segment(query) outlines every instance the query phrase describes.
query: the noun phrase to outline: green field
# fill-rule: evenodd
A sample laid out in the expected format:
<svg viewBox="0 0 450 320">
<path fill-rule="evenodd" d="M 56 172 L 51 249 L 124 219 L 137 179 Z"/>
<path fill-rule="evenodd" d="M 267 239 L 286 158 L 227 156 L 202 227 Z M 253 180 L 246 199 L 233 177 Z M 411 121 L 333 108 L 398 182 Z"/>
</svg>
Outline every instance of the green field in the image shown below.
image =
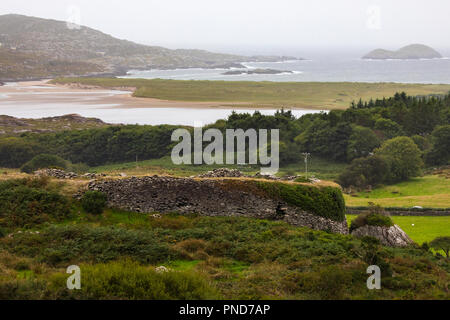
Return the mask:
<svg viewBox="0 0 450 320">
<path fill-rule="evenodd" d="M 450 179 L 436 175 L 430 175 L 428 176 L 413 178 L 408 181 L 389 186 L 380 187 L 369 192 L 363 192 L 359 193 L 354 196 L 346 195 L 345 198 L 347 206 L 367 206 L 370 201 L 385 207 L 408 207 L 419 206 L 431 208 L 450 208 Z"/>
<path fill-rule="evenodd" d="M 447 94 L 450 90 L 450 85 L 426 84 L 371 83 L 331 82 L 263 82 L 243 81 L 239 82 L 231 81 L 204 81 L 166 80 L 158 79 L 150 80 L 136 79 L 60 78 L 54 80 L 53 83 L 65 84 L 76 83 L 104 87 L 123 87 L 138 88 L 134 93 L 135 97 L 153 98 L 167 100 L 182 101 L 213 102 L 244 103 L 254 106 L 276 108 L 288 107 L 326 109 L 346 109 L 352 102 L 360 99 L 367 100 L 392 96 L 397 92 L 405 92 L 410 95 Z"/>
<path fill-rule="evenodd" d="M 415 241 L 416 243 L 421 244 L 424 242 L 429 242 L 437 237 L 442 236 L 450 236 L 450 216 L 439 217 L 425 216 L 391 216 L 395 224 L 396 224 L 409 235 L 411 239 Z M 347 219 L 349 223 L 356 218 L 356 215 L 347 215 Z"/>
</svg>

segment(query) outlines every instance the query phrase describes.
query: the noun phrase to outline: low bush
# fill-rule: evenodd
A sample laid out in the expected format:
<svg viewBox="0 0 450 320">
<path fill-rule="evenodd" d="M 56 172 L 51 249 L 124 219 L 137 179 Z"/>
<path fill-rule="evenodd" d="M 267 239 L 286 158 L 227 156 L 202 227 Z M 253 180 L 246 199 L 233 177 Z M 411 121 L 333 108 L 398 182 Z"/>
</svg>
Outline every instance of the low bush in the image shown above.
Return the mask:
<svg viewBox="0 0 450 320">
<path fill-rule="evenodd" d="M 70 293 L 72 298 L 93 300 L 104 299 L 159 300 L 185 300 L 218 299 L 220 297 L 216 290 L 212 287 L 204 277 L 197 273 L 181 271 L 156 272 L 153 267 L 146 267 L 129 260 L 122 262 L 112 262 L 107 264 L 87 265 L 81 266 L 83 276 L 82 289 Z M 57 276 L 53 278 L 53 286 L 63 288 L 67 277 L 66 275 L 63 276 Z"/>
<path fill-rule="evenodd" d="M 366 217 L 367 221 L 367 225 L 374 226 L 390 227 L 394 225 L 392 219 L 389 217 L 384 215 L 376 214 L 371 214 Z"/>
<path fill-rule="evenodd" d="M 350 228 L 350 232 L 355 230 L 366 225 L 373 226 L 390 227 L 394 225 L 393 221 L 384 211 L 381 207 L 377 206 L 371 205 L 369 212 L 360 214 L 351 222 Z"/>
<path fill-rule="evenodd" d="M 83 209 L 87 212 L 93 214 L 102 214 L 106 206 L 107 202 L 107 200 L 106 195 L 100 192 L 96 191 L 87 191 L 83 196 L 81 200 L 81 204 Z"/>
<path fill-rule="evenodd" d="M 37 170 L 41 169 L 50 168 L 56 168 L 65 170 L 68 166 L 68 162 L 60 157 L 56 155 L 46 154 L 41 154 L 36 156 L 21 167 L 21 171 L 27 173 L 32 173 Z"/>
<path fill-rule="evenodd" d="M 361 190 L 370 185 L 370 186 L 374 187 L 386 181 L 386 178 L 390 169 L 387 161 L 384 157 L 377 155 L 367 157 L 354 159 L 348 168 L 339 175 L 338 182 L 345 187 L 354 187 Z"/>
<path fill-rule="evenodd" d="M 46 190 L 45 186 L 48 182 L 44 179 L 24 179 L 20 180 L 9 180 L 0 182 L 0 226 L 11 228 L 20 227 L 29 227 L 49 221 L 58 221 L 68 216 L 70 212 L 70 202 L 66 197 L 55 192 Z"/>
<path fill-rule="evenodd" d="M 0 228 L 0 239 L 6 236 L 7 234 L 5 230 L 1 227 Z"/>
<path fill-rule="evenodd" d="M 66 266 L 72 262 L 85 262 L 104 263 L 125 257 L 129 257 L 141 263 L 149 264 L 158 263 L 178 257 L 178 253 L 160 240 L 158 234 L 152 231 L 135 231 L 110 227 L 81 226 L 53 226 L 40 232 L 40 234 L 17 234 L 12 238 L 6 239 L 5 244 L 16 254 L 35 257 L 40 261 L 53 266 Z"/>
<path fill-rule="evenodd" d="M 436 250 L 443 250 L 447 258 L 450 258 L 450 236 L 441 236 L 443 237 L 438 237 L 434 239 L 434 240 L 430 242 L 430 246 Z"/>
<path fill-rule="evenodd" d="M 390 227 L 394 225 L 394 224 L 388 213 L 387 214 L 383 207 L 372 202 L 369 202 L 369 208 L 368 212 L 361 214 L 351 222 L 350 233 L 358 228 L 366 225 L 375 226 Z"/>
</svg>

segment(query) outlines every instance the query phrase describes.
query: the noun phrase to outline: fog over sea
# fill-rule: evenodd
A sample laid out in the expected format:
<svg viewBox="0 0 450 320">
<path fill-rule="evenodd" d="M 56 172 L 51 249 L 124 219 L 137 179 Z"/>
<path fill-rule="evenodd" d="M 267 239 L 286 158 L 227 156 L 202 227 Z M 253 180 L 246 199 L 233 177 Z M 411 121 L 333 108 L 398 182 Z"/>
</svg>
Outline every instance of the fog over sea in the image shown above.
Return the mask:
<svg viewBox="0 0 450 320">
<path fill-rule="evenodd" d="M 305 57 L 305 60 L 290 61 L 271 63 L 253 63 L 249 62 L 242 64 L 248 69 L 273 69 L 283 71 L 290 71 L 294 73 L 268 74 L 257 74 L 223 75 L 230 69 L 197 69 L 155 70 L 141 71 L 131 70 L 125 78 L 166 79 L 189 80 L 216 80 L 239 81 L 291 81 L 308 82 L 312 81 L 323 82 L 384 82 L 417 83 L 450 84 L 450 58 L 414 60 L 364 60 L 359 57 L 338 55 L 322 56 Z"/>
</svg>

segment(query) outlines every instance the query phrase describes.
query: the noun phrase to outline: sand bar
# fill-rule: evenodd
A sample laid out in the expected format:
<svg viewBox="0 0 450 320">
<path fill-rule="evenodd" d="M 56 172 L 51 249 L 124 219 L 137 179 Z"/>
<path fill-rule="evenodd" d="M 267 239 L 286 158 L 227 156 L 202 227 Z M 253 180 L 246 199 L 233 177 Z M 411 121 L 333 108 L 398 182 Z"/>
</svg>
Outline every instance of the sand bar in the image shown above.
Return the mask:
<svg viewBox="0 0 450 320">
<path fill-rule="evenodd" d="M 27 103 L 39 105 L 50 103 L 58 103 L 97 104 L 101 108 L 167 108 L 200 109 L 210 108 L 221 109 L 244 109 L 253 110 L 254 108 L 250 104 L 241 102 L 207 102 L 175 101 L 163 100 L 148 98 L 138 98 L 132 97 L 132 91 L 128 89 L 115 90 L 91 87 L 85 86 L 79 87 L 49 84 L 50 79 L 41 81 L 36 81 L 9 83 L 4 86 L 0 86 L 0 102 L 6 100 L 11 103 L 16 103 L 20 104 Z M 258 108 L 265 109 L 273 109 L 273 106 L 258 106 Z"/>
</svg>

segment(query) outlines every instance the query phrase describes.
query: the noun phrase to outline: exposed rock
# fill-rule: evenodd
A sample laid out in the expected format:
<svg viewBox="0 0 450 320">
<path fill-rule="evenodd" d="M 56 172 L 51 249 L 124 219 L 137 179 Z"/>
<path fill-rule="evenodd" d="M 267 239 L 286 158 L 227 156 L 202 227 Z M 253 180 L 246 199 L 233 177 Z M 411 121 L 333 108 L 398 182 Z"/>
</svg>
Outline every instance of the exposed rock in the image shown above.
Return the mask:
<svg viewBox="0 0 450 320">
<path fill-rule="evenodd" d="M 281 180 L 281 179 L 273 175 L 263 175 L 259 172 L 255 174 L 252 178 L 258 179 L 275 180 Z"/>
<path fill-rule="evenodd" d="M 59 179 L 70 179 L 81 178 L 92 179 L 96 179 L 100 177 L 104 177 L 107 175 L 103 174 L 88 173 L 81 175 L 79 175 L 73 172 L 67 172 L 63 170 L 57 169 L 40 169 L 42 170 L 35 171 L 34 174 L 38 176 L 44 176 L 53 177 Z"/>
<path fill-rule="evenodd" d="M 293 181 L 301 177 L 297 175 L 293 176 L 289 176 L 279 177 L 272 175 L 263 175 L 259 172 L 254 175 L 246 175 L 237 169 L 219 168 L 197 176 L 197 177 L 202 178 L 210 178 L 233 177 L 244 177 L 256 179 L 261 179 L 279 181 Z M 309 179 L 313 184 L 321 181 L 316 179 Z"/>
<path fill-rule="evenodd" d="M 160 266 L 158 267 L 154 270 L 158 273 L 165 273 L 170 271 L 171 270 L 164 266 Z"/>
<path fill-rule="evenodd" d="M 353 231 L 352 235 L 359 237 L 370 236 L 380 240 L 381 244 L 386 246 L 397 247 L 404 247 L 408 245 L 414 243 L 409 237 L 399 226 L 395 225 L 391 227 L 372 226 L 366 225 Z"/>
<path fill-rule="evenodd" d="M 261 192 L 253 191 L 251 187 L 235 185 L 236 179 L 199 179 L 152 176 L 139 178 L 133 177 L 126 179 L 95 181 L 89 182 L 88 189 L 102 192 L 107 196 L 108 206 L 143 213 L 157 213 L 165 214 L 175 212 L 182 214 L 194 213 L 206 216 L 236 216 L 285 221 L 293 225 L 309 227 L 313 229 L 330 231 L 336 233 L 348 234 L 348 227 L 346 221 L 336 221 L 318 216 L 274 198 L 269 197 Z"/>
<path fill-rule="evenodd" d="M 21 119 L 20 119 L 5 115 L 0 115 L 0 126 L 15 127 L 26 127 L 31 125 L 29 124 Z"/>
<path fill-rule="evenodd" d="M 40 169 L 42 170 L 35 171 L 34 174 L 38 176 L 44 176 L 53 177 L 59 179 L 73 179 L 78 177 L 79 176 L 75 173 L 71 172 L 67 172 L 63 170 L 55 169 Z"/>
<path fill-rule="evenodd" d="M 82 178 L 92 179 L 96 179 L 100 177 L 104 177 L 107 175 L 105 174 L 101 174 L 91 173 L 87 173 L 80 176 Z"/>
<path fill-rule="evenodd" d="M 236 169 L 220 168 L 221 169 L 216 169 L 212 171 L 210 171 L 204 174 L 199 175 L 198 177 L 203 178 L 209 178 L 228 177 L 243 177 L 244 175 L 243 173 Z"/>
<path fill-rule="evenodd" d="M 431 59 L 442 58 L 441 54 L 432 48 L 424 45 L 418 44 L 414 44 L 402 48 L 396 51 L 391 51 L 383 49 L 378 49 L 374 50 L 363 57 L 363 59 L 374 59 L 378 60 L 391 59 Z"/>
</svg>

